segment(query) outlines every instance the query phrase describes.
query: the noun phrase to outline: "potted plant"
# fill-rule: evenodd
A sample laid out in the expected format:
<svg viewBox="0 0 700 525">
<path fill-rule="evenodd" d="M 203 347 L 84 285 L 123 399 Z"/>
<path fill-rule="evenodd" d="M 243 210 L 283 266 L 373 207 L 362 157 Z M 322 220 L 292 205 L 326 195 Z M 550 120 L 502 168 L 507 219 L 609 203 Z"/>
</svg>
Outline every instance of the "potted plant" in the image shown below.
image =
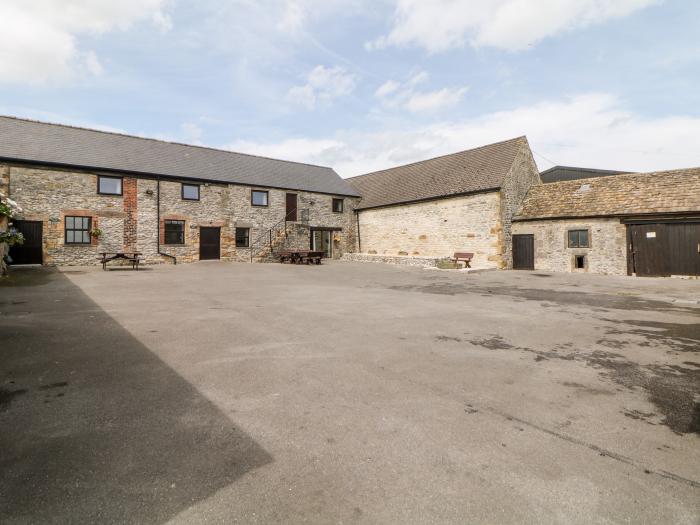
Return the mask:
<svg viewBox="0 0 700 525">
<path fill-rule="evenodd" d="M 15 228 L 11 227 L 6 231 L 0 233 L 0 243 L 5 243 L 9 246 L 18 245 L 22 245 L 24 242 L 24 238 L 23 233 L 18 232 Z"/>
<path fill-rule="evenodd" d="M 103 235 L 103 231 L 99 228 L 98 227 L 94 227 L 90 232 L 90 234 L 93 238 L 98 239 Z"/>
</svg>

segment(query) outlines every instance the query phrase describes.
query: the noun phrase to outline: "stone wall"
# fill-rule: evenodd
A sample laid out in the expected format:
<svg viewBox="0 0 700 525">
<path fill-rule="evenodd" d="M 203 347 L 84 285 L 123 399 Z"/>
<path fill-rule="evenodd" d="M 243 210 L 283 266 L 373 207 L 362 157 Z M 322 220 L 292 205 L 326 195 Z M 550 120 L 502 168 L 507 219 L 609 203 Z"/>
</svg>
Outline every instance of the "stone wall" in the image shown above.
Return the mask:
<svg viewBox="0 0 700 525">
<path fill-rule="evenodd" d="M 542 220 L 513 223 L 513 234 L 534 234 L 535 269 L 554 272 L 585 272 L 605 274 L 627 275 L 626 226 L 619 219 L 607 218 L 598 219 Z M 589 233 L 589 248 L 568 248 L 567 231 L 586 229 Z M 575 269 L 574 260 L 576 255 L 584 255 L 586 267 L 582 270 Z"/>
<path fill-rule="evenodd" d="M 507 268 L 512 268 L 512 242 L 511 229 L 512 219 L 522 204 L 528 192 L 532 186 L 541 184 L 539 172 L 529 147 L 524 138 L 523 143 L 517 155 L 509 172 L 504 179 L 501 190 L 501 214 L 502 230 L 501 239 L 503 256 L 501 266 Z"/>
<path fill-rule="evenodd" d="M 361 253 L 398 256 L 404 255 L 441 258 L 450 256 L 457 251 L 474 253 L 473 267 L 497 267 L 501 265 L 501 196 L 499 192 L 486 193 L 446 198 L 424 202 L 364 210 L 359 211 L 359 223 L 360 249 Z"/>
<path fill-rule="evenodd" d="M 285 190 L 259 188 L 269 192 L 269 206 L 255 207 L 251 205 L 251 187 L 216 183 L 200 184 L 200 201 L 190 201 L 181 199 L 181 183 L 170 180 L 160 182 L 160 224 L 157 217 L 158 181 L 148 178 L 123 177 L 122 196 L 97 194 L 98 173 L 11 165 L 0 165 L 9 172 L 9 195 L 25 209 L 24 219 L 43 221 L 44 263 L 62 265 L 97 264 L 100 251 L 133 250 L 141 252 L 146 263 L 168 262 L 159 254 L 158 238 L 162 241 L 160 251 L 177 257 L 178 263 L 199 260 L 199 228 L 205 226 L 221 227 L 221 259 L 227 260 L 250 261 L 250 248 L 235 248 L 235 227 L 249 227 L 251 242 L 261 237 L 268 238 L 268 230 L 286 217 Z M 356 241 L 354 214 L 356 199 L 344 197 L 344 212 L 332 212 L 332 198 L 337 196 L 289 190 L 298 195 L 298 222 L 288 223 L 288 235 L 278 247 L 308 248 L 310 227 L 339 228 L 333 256 L 338 257 L 353 249 Z M 92 216 L 93 226 L 102 230 L 103 234 L 89 245 L 65 245 L 64 240 L 65 215 Z M 185 245 L 164 245 L 163 226 L 166 219 L 185 220 Z M 308 221 L 302 223 L 302 210 L 308 210 Z"/>
</svg>

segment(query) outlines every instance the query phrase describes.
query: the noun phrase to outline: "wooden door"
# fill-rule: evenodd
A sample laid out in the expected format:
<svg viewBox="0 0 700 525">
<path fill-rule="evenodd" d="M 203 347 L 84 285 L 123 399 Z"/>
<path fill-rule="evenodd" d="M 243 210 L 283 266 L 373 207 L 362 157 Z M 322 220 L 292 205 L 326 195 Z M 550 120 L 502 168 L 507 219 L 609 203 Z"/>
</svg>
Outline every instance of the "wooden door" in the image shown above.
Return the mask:
<svg viewBox="0 0 700 525">
<path fill-rule="evenodd" d="M 211 260 L 220 259 L 220 228 L 216 227 L 200 227 L 200 260 Z"/>
<path fill-rule="evenodd" d="M 534 270 L 534 235 L 530 234 L 518 234 L 512 236 L 512 245 L 513 267 L 514 270 Z"/>
<path fill-rule="evenodd" d="M 12 220 L 13 227 L 23 234 L 25 242 L 21 245 L 15 245 L 10 248 L 9 254 L 12 260 L 12 264 L 42 264 L 43 260 L 42 253 L 42 221 L 30 221 Z"/>
<path fill-rule="evenodd" d="M 631 262 L 631 270 L 639 276 L 700 275 L 700 223 L 654 223 L 650 224 L 635 224 L 629 225 L 630 230 L 628 252 Z"/>
<path fill-rule="evenodd" d="M 285 217 L 287 221 L 293 222 L 297 221 L 297 194 L 291 193 L 286 193 L 286 213 Z"/>
</svg>

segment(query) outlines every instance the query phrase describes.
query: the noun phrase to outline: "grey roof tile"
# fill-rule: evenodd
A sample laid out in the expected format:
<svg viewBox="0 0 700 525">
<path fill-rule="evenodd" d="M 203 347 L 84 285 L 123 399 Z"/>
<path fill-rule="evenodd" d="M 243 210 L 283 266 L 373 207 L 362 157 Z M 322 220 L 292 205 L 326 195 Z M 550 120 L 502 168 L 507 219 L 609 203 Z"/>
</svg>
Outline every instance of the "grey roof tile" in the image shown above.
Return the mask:
<svg viewBox="0 0 700 525">
<path fill-rule="evenodd" d="M 20 119 L 14 117 L 0 116 L 0 158 L 97 169 L 101 169 L 257 186 L 263 186 L 342 195 L 357 196 L 355 190 L 331 168 L 280 160 L 233 152 L 70 126 Z"/>
</svg>

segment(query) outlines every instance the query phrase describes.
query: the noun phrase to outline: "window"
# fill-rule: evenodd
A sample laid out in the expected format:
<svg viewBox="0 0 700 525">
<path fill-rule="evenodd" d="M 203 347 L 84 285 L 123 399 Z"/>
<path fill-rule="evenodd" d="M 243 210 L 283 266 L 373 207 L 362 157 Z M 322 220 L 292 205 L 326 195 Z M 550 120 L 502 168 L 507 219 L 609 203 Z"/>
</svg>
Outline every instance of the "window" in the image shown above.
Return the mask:
<svg viewBox="0 0 700 525">
<path fill-rule="evenodd" d="M 574 263 L 575 269 L 585 269 L 585 256 L 581 255 L 577 255 L 576 257 L 575 255 Z"/>
<path fill-rule="evenodd" d="M 332 201 L 332 211 L 338 213 L 342 213 L 343 211 L 344 199 L 334 198 Z"/>
<path fill-rule="evenodd" d="M 185 244 L 184 239 L 184 231 L 185 221 L 181 220 L 164 220 L 164 244 Z"/>
<path fill-rule="evenodd" d="M 199 185 L 189 184 L 184 184 L 183 182 L 182 186 L 181 195 L 183 200 L 193 200 L 198 201 L 200 198 L 200 189 Z"/>
<path fill-rule="evenodd" d="M 91 244 L 91 239 L 90 233 L 91 227 L 91 217 L 73 216 L 65 216 L 65 244 Z"/>
<path fill-rule="evenodd" d="M 589 248 L 589 239 L 588 230 L 568 230 L 568 248 Z"/>
<path fill-rule="evenodd" d="M 252 190 L 251 195 L 251 202 L 253 206 L 268 206 L 268 191 Z"/>
<path fill-rule="evenodd" d="M 122 195 L 122 179 L 118 177 L 98 176 L 98 194 L 115 195 Z"/>
<path fill-rule="evenodd" d="M 236 247 L 249 247 L 249 242 L 250 228 L 236 228 L 235 233 Z"/>
</svg>

